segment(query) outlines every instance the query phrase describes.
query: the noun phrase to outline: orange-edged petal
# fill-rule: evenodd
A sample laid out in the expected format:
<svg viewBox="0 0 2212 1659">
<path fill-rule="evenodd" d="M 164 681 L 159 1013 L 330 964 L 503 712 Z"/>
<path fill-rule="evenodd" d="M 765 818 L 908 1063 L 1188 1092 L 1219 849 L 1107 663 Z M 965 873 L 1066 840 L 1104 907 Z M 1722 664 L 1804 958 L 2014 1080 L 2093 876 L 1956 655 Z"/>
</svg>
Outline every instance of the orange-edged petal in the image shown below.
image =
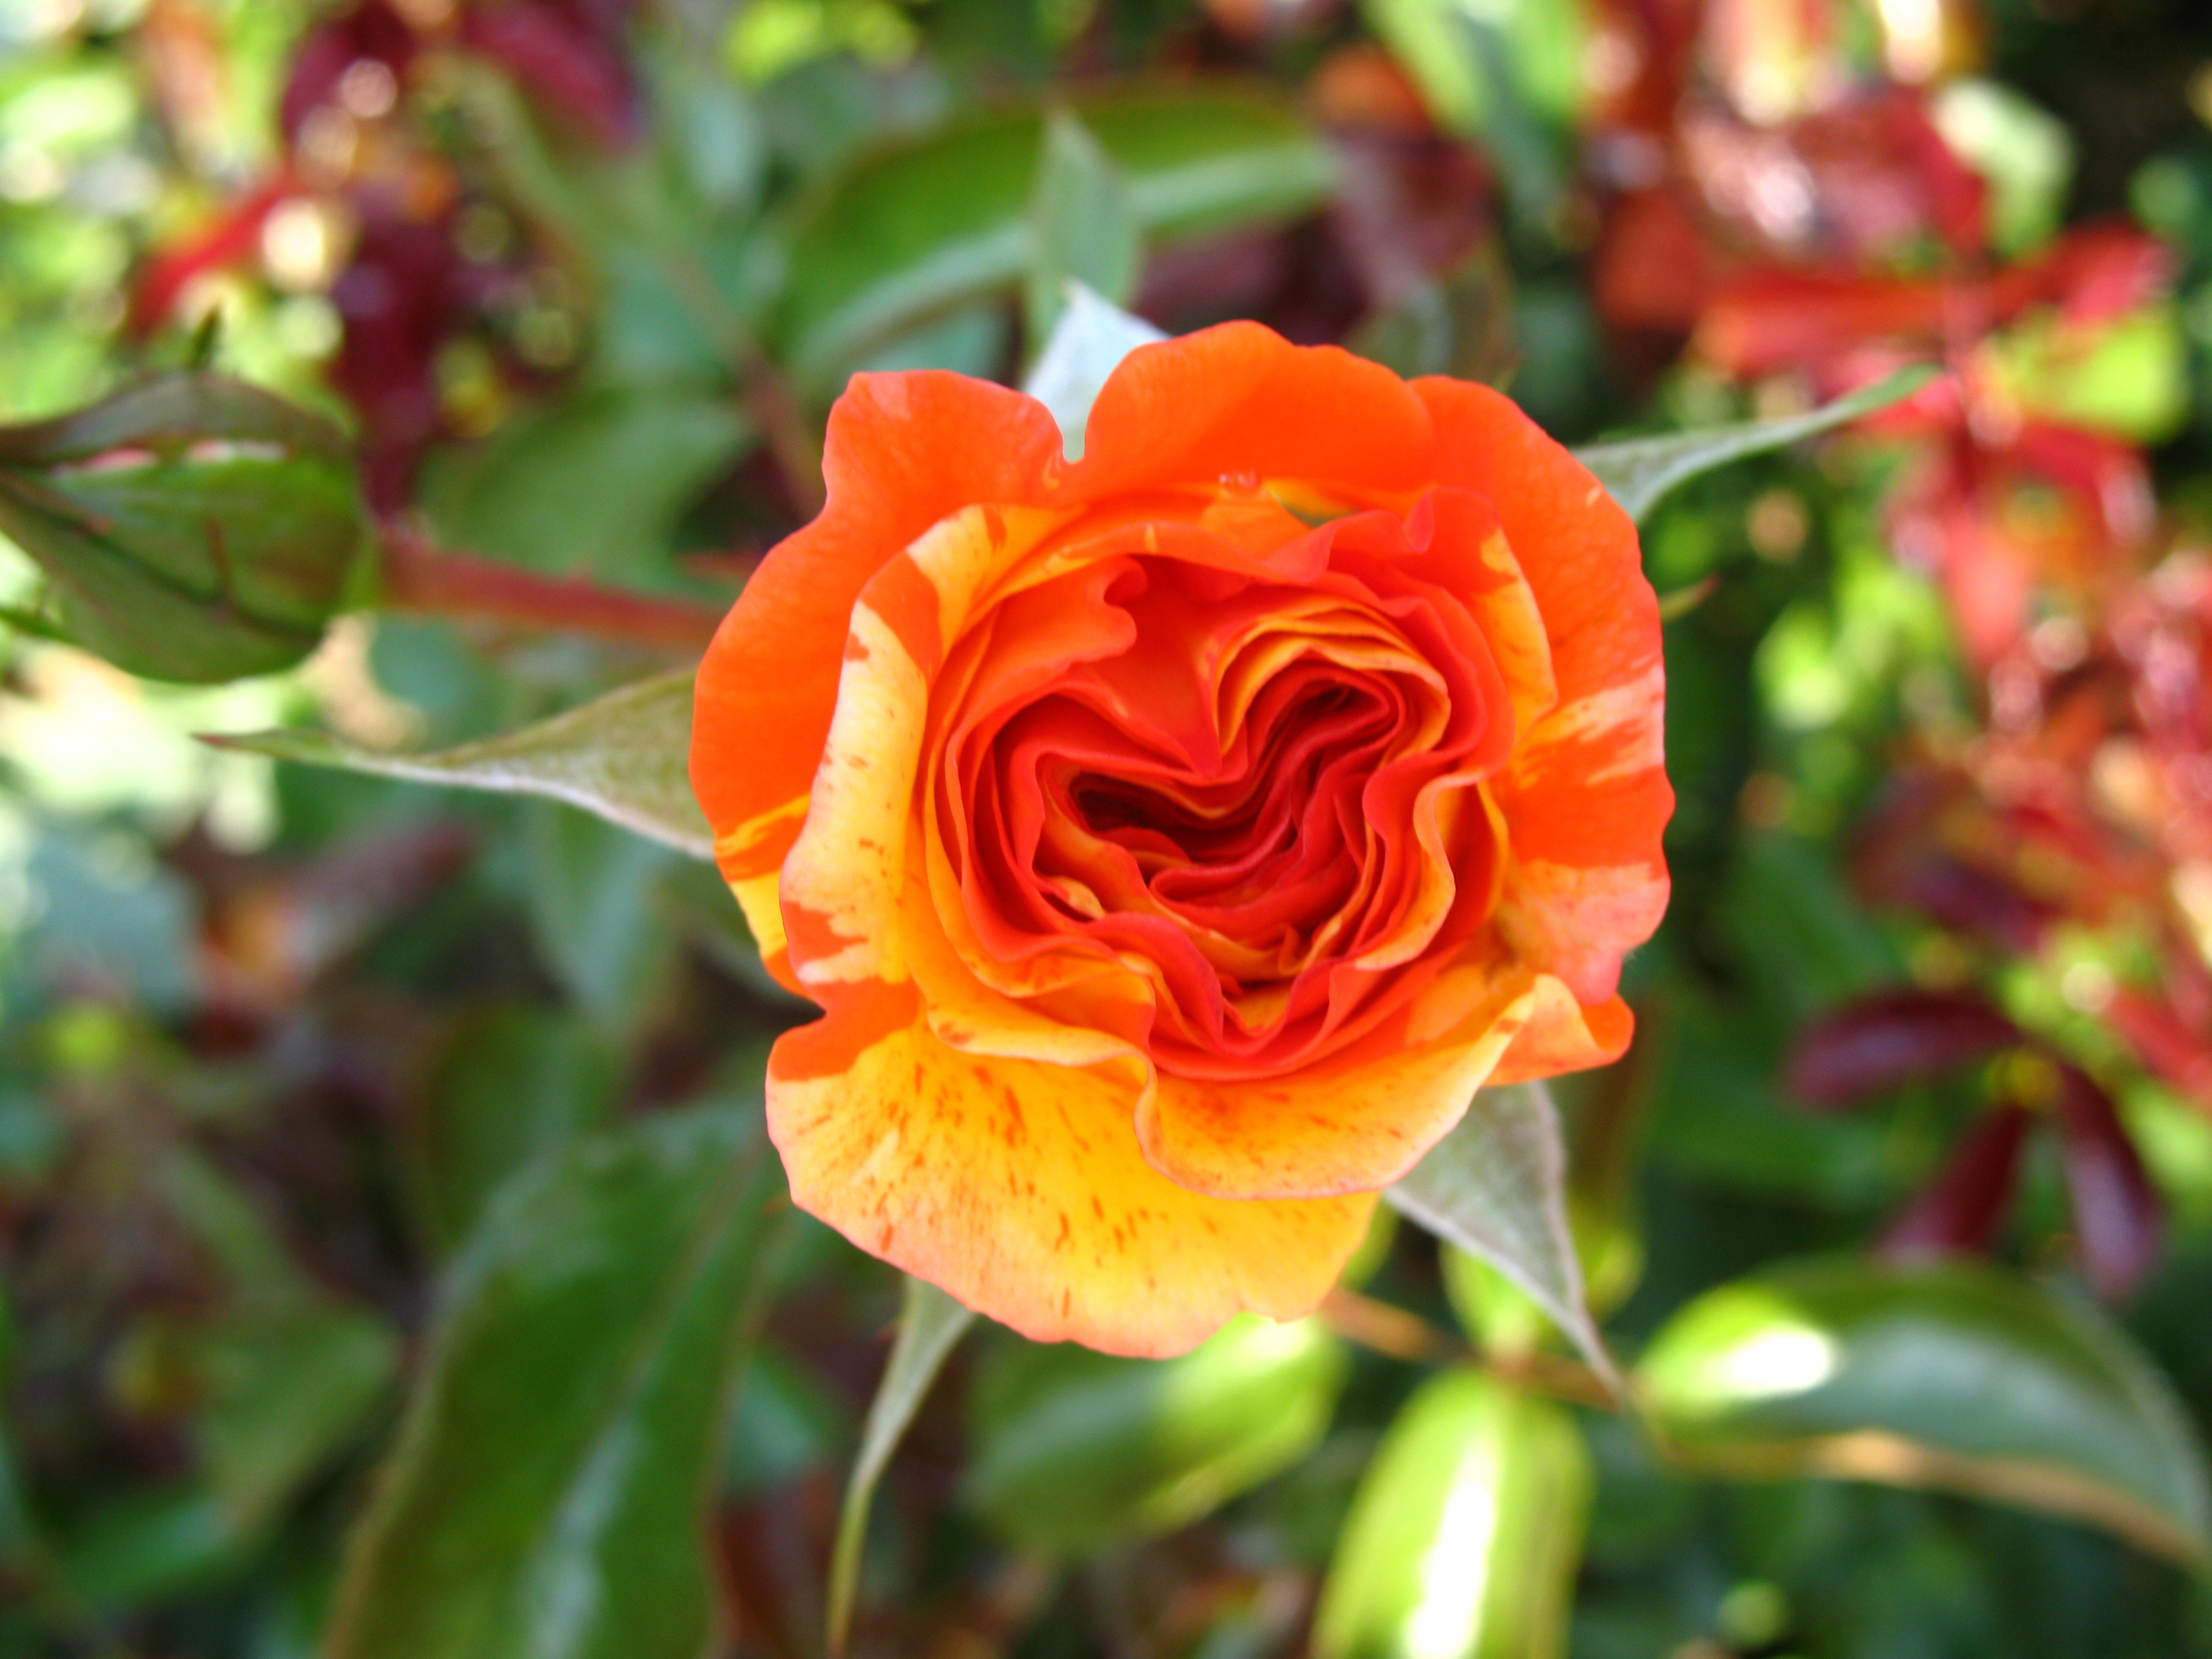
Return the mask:
<svg viewBox="0 0 2212 1659">
<path fill-rule="evenodd" d="M 1455 969 L 1427 988 L 1404 1013 L 1346 1055 L 1289 1077 L 1222 1083 L 1164 1075 L 1139 1109 L 1139 1139 L 1152 1163 L 1181 1185 L 1232 1199 L 1372 1190 L 1395 1182 L 1458 1122 L 1472 1098 L 1536 1020 L 1550 1030 L 1578 1007 L 1561 981 L 1502 964 Z M 1613 1056 L 1589 1052 L 1573 1063 L 1583 1066 Z M 1547 1058 L 1564 1046 L 1547 1041 L 1540 1048 Z"/>
<path fill-rule="evenodd" d="M 1660 841 L 1674 799 L 1663 769 L 1664 678 L 1656 599 L 1642 574 L 1634 526 L 1594 477 L 1501 395 L 1476 385 L 1432 378 L 1413 383 L 1437 423 L 1437 481 L 1473 489 L 1491 501 L 1535 599 L 1549 638 L 1558 703 L 1525 737 L 1492 788 L 1509 827 L 1514 857 L 1498 921 L 1529 965 L 1559 975 L 1587 1007 L 1613 996 L 1622 953 L 1650 936 L 1664 910 L 1669 886 Z"/>
<path fill-rule="evenodd" d="M 855 985 L 830 992 L 828 1018 L 781 1038 L 770 1061 L 767 1089 L 769 1131 L 783 1158 L 795 1201 L 866 1249 L 1036 1341 L 1073 1340 L 1108 1352 L 1159 1358 L 1188 1350 L 1242 1310 L 1295 1318 L 1318 1304 L 1365 1231 L 1373 1194 L 1249 1203 L 1207 1197 L 1176 1186 L 1145 1162 L 1131 1126 L 1131 1085 L 1111 1067 L 1090 1069 L 957 1052 L 932 1033 L 914 988 Z"/>
<path fill-rule="evenodd" d="M 1577 1003 L 1563 982 L 1549 977 L 1538 981 L 1536 999 L 1527 1010 L 1525 1020 L 1488 1081 L 1495 1085 L 1524 1082 L 1608 1064 L 1621 1058 L 1633 1034 L 1633 1017 L 1626 1002 L 1617 995 L 1589 1007 Z"/>
<path fill-rule="evenodd" d="M 709 647 L 697 677 L 691 748 L 691 781 L 716 837 L 718 861 L 738 894 L 771 968 L 781 968 L 781 928 L 775 909 L 775 873 L 798 831 L 830 722 L 851 611 L 861 591 L 885 563 L 939 520 L 971 503 L 1023 504 L 1042 500 L 1061 463 L 1060 434 L 1042 405 L 1016 392 L 954 374 L 857 375 L 831 412 L 824 453 L 827 504 L 817 520 L 774 549 L 754 574 Z"/>
<path fill-rule="evenodd" d="M 1085 459 L 1068 471 L 1067 489 L 1086 497 L 1168 483 L 1289 479 L 1340 483 L 1374 491 L 1409 491 L 1426 483 L 1422 467 L 1432 445 L 1429 415 L 1414 391 L 1385 368 L 1334 347 L 1297 348 L 1261 325 L 1237 321 L 1138 348 L 1110 375 L 1090 413 Z"/>
</svg>

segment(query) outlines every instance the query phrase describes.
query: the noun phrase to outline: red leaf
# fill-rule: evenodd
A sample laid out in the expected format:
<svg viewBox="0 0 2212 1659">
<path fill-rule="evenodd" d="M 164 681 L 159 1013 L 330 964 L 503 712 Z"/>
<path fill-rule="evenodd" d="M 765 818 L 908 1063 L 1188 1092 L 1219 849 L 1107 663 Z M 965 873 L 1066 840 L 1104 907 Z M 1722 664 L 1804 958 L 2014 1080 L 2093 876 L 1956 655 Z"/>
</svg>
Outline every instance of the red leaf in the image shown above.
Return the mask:
<svg viewBox="0 0 2212 1659">
<path fill-rule="evenodd" d="M 386 0 L 366 0 L 309 30 L 295 51 L 279 109 L 279 125 L 288 143 L 295 143 L 308 116 L 317 108 L 336 102 L 347 70 L 360 61 L 380 63 L 390 70 L 397 82 L 404 82 L 417 50 L 413 27 Z"/>
<path fill-rule="evenodd" d="M 1942 279 L 1883 278 L 1773 268 L 1746 274 L 1716 292 L 1696 332 L 1695 347 L 1700 355 L 1731 376 L 1750 380 L 1785 370 L 1817 369 L 1867 345 L 1881 343 L 1932 350 L 1962 331 L 1977 338 L 1987 319 L 1975 314 L 1980 308 L 1974 285 Z"/>
<path fill-rule="evenodd" d="M 2158 296 L 2170 286 L 2173 270 L 2172 256 L 2160 240 L 2124 222 L 2108 222 L 2070 230 L 2033 260 L 2001 272 L 1992 283 L 2000 317 L 2007 319 L 2037 304 L 2057 304 L 2069 324 L 2088 325 L 2113 319 Z"/>
<path fill-rule="evenodd" d="M 2133 1143 L 2106 1093 L 2085 1073 L 2070 1065 L 2063 1069 L 2057 1115 L 2061 1166 L 2070 1196 L 2083 1273 L 2100 1296 L 2122 1297 L 2137 1285 L 2158 1258 L 2163 1231 L 2163 1207 Z"/>
<path fill-rule="evenodd" d="M 1818 1106 L 1848 1106 L 1912 1081 L 1938 1076 L 2019 1043 L 2023 1035 L 2010 1020 L 1976 996 L 1908 989 L 1870 997 L 1818 1020 L 1800 1036 L 1789 1061 L 1785 1086 L 1792 1096 Z"/>
<path fill-rule="evenodd" d="M 2033 1114 L 2017 1103 L 2005 1103 L 1987 1112 L 1954 1152 L 1934 1182 L 1892 1221 L 1876 1247 L 1879 1253 L 1896 1261 L 1979 1252 L 1992 1242 L 2018 1182 L 2021 1156 Z"/>
<path fill-rule="evenodd" d="M 499 64 L 548 109 L 577 120 L 600 143 L 611 148 L 626 143 L 637 131 L 637 109 L 630 73 L 621 52 L 620 20 L 604 6 L 593 8 L 550 0 L 498 0 L 471 8 L 463 19 L 463 37 L 474 50 Z"/>
</svg>

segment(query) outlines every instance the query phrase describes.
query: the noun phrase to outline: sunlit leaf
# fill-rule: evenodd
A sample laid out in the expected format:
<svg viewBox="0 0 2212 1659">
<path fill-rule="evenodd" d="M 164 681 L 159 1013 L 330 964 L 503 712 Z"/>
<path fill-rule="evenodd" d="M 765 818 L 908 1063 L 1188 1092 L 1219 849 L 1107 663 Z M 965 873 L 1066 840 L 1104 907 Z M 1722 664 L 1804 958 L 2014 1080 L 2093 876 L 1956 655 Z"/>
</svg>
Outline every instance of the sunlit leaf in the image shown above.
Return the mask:
<svg viewBox="0 0 2212 1659">
<path fill-rule="evenodd" d="M 867 348 L 933 314 L 1015 287 L 1031 266 L 1042 118 L 1034 110 L 981 116 L 865 155 L 838 177 L 804 216 L 792 240 L 788 283 L 777 332 L 793 376 L 819 394 L 836 391 L 841 374 Z M 1328 150 L 1295 107 L 1255 90 L 1194 88 L 1126 93 L 1077 100 L 1074 112 L 1125 182 L 1129 205 L 1148 242 L 1159 243 L 1287 219 L 1310 209 L 1327 194 L 1334 173 Z"/>
<path fill-rule="evenodd" d="M 2212 1497 L 2203 1452 L 2168 1385 L 2125 1334 L 2094 1312 L 1986 1264 L 1963 1261 L 1906 1266 L 1838 1259 L 1796 1263 L 1725 1285 L 1693 1302 L 1664 1327 L 1636 1369 L 1640 1395 L 1656 1424 L 1692 1468 L 1757 1477 L 1808 1474 L 1951 1490 L 2066 1516 L 2106 1528 L 2161 1554 L 2212 1566 Z"/>
<path fill-rule="evenodd" d="M 1385 1195 L 1401 1212 L 1441 1238 L 1489 1262 L 1527 1293 L 1576 1345 L 1609 1384 L 1618 1380 L 1586 1303 L 1585 1288 L 1569 1224 L 1565 1191 L 1565 1160 L 1556 1109 L 1541 1082 L 1480 1090 L 1460 1124 Z"/>
<path fill-rule="evenodd" d="M 1345 1346 L 1315 1320 L 1281 1324 L 1245 1316 L 1190 1352 L 1165 1361 L 1125 1358 L 1062 1345 L 1029 1345 L 1001 1350 L 975 1387 L 974 1454 L 966 1480 L 969 1501 L 1004 1535 L 1024 1547 L 1055 1553 L 1080 1551 L 1188 1524 L 1305 1456 L 1326 1430 L 1349 1366 Z"/>
<path fill-rule="evenodd" d="M 563 801 L 696 857 L 710 858 L 713 844 L 689 782 L 688 756 L 693 672 L 674 671 L 619 689 L 552 718 L 495 737 L 426 753 L 397 754 L 369 750 L 326 734 L 301 730 L 209 737 L 210 743 L 285 760 L 416 781 L 490 792 L 533 795 Z"/>
<path fill-rule="evenodd" d="M 1771 450 L 1833 428 L 1900 401 L 1928 385 L 1940 372 L 1931 365 L 1915 365 L 1899 370 L 1879 382 L 1802 416 L 1589 446 L 1575 451 L 1577 458 L 1595 475 L 1631 516 L 1640 520 L 1674 486 L 1734 460 Z"/>
<path fill-rule="evenodd" d="M 1365 1474 L 1340 1538 L 1315 1617 L 1314 1659 L 1556 1659 L 1563 1654 L 1593 1486 L 1591 1456 L 1571 1410 L 1556 1401 L 1526 1393 L 1483 1373 L 1462 1370 L 1433 1377 L 1403 1407 Z"/>
<path fill-rule="evenodd" d="M 889 1361 L 867 1416 L 860 1449 L 848 1479 L 836 1540 L 828 1590 L 828 1626 L 832 1655 L 844 1652 L 858 1587 L 859 1569 L 874 1490 L 904 1433 L 948 1354 L 975 1317 L 970 1310 L 927 1282 L 908 1277 L 905 1279 L 901 1318 Z"/>
<path fill-rule="evenodd" d="M 451 1274 L 423 1374 L 371 1505 L 351 1544 L 325 1655 L 334 1659 L 696 1659 L 711 1635 L 711 1596 L 701 1526 L 781 1186 L 755 1111 L 716 1106 L 658 1118 L 579 1144 L 533 1166 L 502 1192 Z"/>
</svg>

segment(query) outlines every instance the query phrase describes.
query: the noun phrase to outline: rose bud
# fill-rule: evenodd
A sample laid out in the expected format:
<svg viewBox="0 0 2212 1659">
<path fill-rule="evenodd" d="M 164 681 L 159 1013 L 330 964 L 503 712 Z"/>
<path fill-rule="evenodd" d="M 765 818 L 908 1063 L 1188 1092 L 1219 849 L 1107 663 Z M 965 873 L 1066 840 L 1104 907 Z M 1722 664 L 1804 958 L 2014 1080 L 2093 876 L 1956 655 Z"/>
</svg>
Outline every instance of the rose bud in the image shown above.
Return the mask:
<svg viewBox="0 0 2212 1659">
<path fill-rule="evenodd" d="M 1135 349 L 1100 392 L 1076 463 L 1042 404 L 998 386 L 940 372 L 857 375 L 830 416 L 823 515 L 767 555 L 712 645 L 698 676 L 690 766 L 721 862 L 775 976 L 825 1011 L 775 1046 L 767 1110 L 797 1201 L 871 1251 L 1029 1336 L 1150 1356 L 1186 1351 L 1241 1310 L 1293 1318 L 1318 1304 L 1362 1237 L 1377 1197 L 1458 1121 L 1477 1087 L 1607 1062 L 1626 1048 L 1632 1020 L 1615 990 L 1623 955 L 1656 926 L 1667 898 L 1660 622 L 1630 520 L 1589 472 L 1494 391 L 1441 378 L 1409 383 L 1336 349 L 1297 349 L 1257 325 L 1231 324 Z"/>
<path fill-rule="evenodd" d="M 346 439 L 332 424 L 247 385 L 211 374 L 178 372 L 148 378 L 82 410 L 32 424 L 0 428 L 0 525 L 50 579 L 64 635 L 122 668 L 154 678 L 204 683 L 276 671 L 297 661 L 317 644 L 343 593 L 365 525 Z"/>
</svg>

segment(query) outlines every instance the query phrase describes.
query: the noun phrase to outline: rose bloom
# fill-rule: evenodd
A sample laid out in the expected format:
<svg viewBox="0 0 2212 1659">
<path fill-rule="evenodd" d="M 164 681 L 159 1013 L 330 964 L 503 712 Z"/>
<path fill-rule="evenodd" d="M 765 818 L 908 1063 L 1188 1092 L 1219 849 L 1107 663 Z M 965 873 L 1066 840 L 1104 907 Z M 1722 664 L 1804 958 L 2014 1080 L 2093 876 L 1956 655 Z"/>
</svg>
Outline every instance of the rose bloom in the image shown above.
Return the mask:
<svg viewBox="0 0 2212 1659">
<path fill-rule="evenodd" d="M 1136 349 L 1101 392 L 1077 463 L 1042 404 L 1000 386 L 939 372 L 857 375 L 830 416 L 823 513 L 763 560 L 698 673 L 690 769 L 720 860 L 775 976 L 825 1012 L 775 1043 L 766 1078 L 768 1120 L 797 1201 L 861 1246 L 1029 1336 L 1146 1356 L 1182 1352 L 1244 1310 L 1290 1318 L 1315 1308 L 1364 1234 L 1377 1195 L 1455 1125 L 1478 1087 L 1603 1063 L 1623 1051 L 1632 1020 L 1615 991 L 1623 953 L 1650 934 L 1666 903 L 1661 628 L 1631 522 L 1590 473 L 1494 391 L 1443 378 L 1406 383 L 1374 364 L 1239 322 Z"/>
</svg>

